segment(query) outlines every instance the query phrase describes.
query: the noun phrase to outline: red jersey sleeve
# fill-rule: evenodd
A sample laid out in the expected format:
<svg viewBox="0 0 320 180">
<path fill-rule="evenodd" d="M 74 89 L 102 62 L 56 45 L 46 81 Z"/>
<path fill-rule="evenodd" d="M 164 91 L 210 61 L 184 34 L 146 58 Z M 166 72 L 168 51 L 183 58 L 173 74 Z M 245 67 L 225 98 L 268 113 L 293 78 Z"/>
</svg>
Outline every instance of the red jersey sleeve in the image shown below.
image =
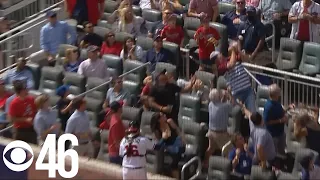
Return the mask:
<svg viewBox="0 0 320 180">
<path fill-rule="evenodd" d="M 148 85 L 145 85 L 142 90 L 142 94 L 145 95 L 149 95 L 150 89 Z"/>
<path fill-rule="evenodd" d="M 213 36 L 216 40 L 219 40 L 220 39 L 220 35 L 218 31 L 216 29 L 212 28 L 212 32 Z"/>
<path fill-rule="evenodd" d="M 121 43 L 117 43 L 117 45 L 116 49 L 117 47 L 116 51 L 118 52 L 116 52 L 119 57 L 123 47 Z"/>
<path fill-rule="evenodd" d="M 122 122 L 116 122 L 118 123 L 114 123 L 111 127 L 109 131 L 109 136 L 112 137 L 113 140 L 116 141 L 121 141 L 121 140 L 125 135 L 125 130 L 123 126 Z"/>
<path fill-rule="evenodd" d="M 181 43 L 184 37 L 184 32 L 181 26 L 178 26 L 179 32 L 179 42 Z M 180 45 L 180 44 L 179 43 L 179 45 Z"/>
<path fill-rule="evenodd" d="M 228 69 L 227 70 L 227 65 L 228 61 L 224 60 L 219 60 L 221 61 L 217 61 L 216 63 L 219 75 L 223 75 Z"/>
<path fill-rule="evenodd" d="M 103 42 L 100 52 L 100 55 L 104 55 L 104 49 L 106 48 L 106 44 L 107 43 Z"/>
<path fill-rule="evenodd" d="M 168 29 L 168 26 L 166 26 L 161 30 L 161 34 L 160 35 L 163 39 L 166 38 L 166 33 Z"/>
</svg>

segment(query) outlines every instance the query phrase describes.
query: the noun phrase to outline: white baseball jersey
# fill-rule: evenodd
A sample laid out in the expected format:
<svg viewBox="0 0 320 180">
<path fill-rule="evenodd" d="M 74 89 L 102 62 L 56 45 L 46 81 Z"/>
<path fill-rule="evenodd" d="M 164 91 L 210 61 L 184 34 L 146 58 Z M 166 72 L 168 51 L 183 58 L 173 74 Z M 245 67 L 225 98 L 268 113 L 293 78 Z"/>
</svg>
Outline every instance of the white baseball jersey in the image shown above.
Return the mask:
<svg viewBox="0 0 320 180">
<path fill-rule="evenodd" d="M 132 144 L 131 143 L 131 148 L 132 156 L 127 156 L 126 154 L 129 147 L 129 143 L 127 139 L 125 138 L 123 138 L 120 144 L 119 155 L 123 157 L 122 167 L 134 168 L 138 168 L 143 167 L 143 169 L 146 165 L 146 160 L 145 156 L 147 152 L 147 150 L 153 150 L 156 144 L 156 142 L 148 138 L 140 136 L 139 136 L 135 138 L 134 137 Z"/>
</svg>

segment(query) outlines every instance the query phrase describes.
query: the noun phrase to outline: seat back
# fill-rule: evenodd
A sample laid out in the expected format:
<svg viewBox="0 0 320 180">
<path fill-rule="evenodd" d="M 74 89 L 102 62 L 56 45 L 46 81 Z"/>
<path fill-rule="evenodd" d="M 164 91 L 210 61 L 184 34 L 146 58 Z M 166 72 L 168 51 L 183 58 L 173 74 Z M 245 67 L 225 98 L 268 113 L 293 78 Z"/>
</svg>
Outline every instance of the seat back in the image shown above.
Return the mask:
<svg viewBox="0 0 320 180">
<path fill-rule="evenodd" d="M 290 180 L 288 179 L 293 180 L 298 180 L 301 179 L 297 176 L 292 175 L 294 174 L 284 172 L 280 172 L 277 176 L 277 180 Z"/>
<path fill-rule="evenodd" d="M 204 85 L 210 88 L 211 87 L 213 87 L 215 78 L 215 75 L 209 72 L 201 71 L 196 71 L 194 75 L 196 76 L 196 78 L 201 80 L 203 84 Z"/>
<path fill-rule="evenodd" d="M 167 49 L 168 50 L 172 53 L 173 56 L 172 59 L 169 60 L 175 65 L 179 67 L 180 61 L 180 49 L 179 45 L 175 44 L 176 43 L 168 42 L 167 41 L 163 43 L 163 48 Z"/>
<path fill-rule="evenodd" d="M 256 96 L 256 107 L 257 111 L 261 114 L 263 114 L 265 104 L 269 98 L 269 87 L 267 86 L 258 86 Z"/>
<path fill-rule="evenodd" d="M 139 6 L 133 5 L 132 7 L 133 11 L 136 16 L 140 16 L 141 18 L 142 14 L 142 10 Z"/>
<path fill-rule="evenodd" d="M 142 85 L 142 83 L 144 79 L 146 76 L 146 71 L 147 67 L 145 66 L 135 71 L 130 73 L 123 78 L 124 81 L 130 81 L 140 84 L 138 85 Z M 142 65 L 143 65 L 143 63 L 139 61 L 133 60 L 129 60 L 131 61 L 125 61 L 123 67 L 123 73 L 125 73 L 138 67 Z"/>
<path fill-rule="evenodd" d="M 110 0 L 106 0 L 105 3 L 104 11 L 104 15 L 102 19 L 105 20 L 107 20 L 110 15 L 116 10 L 117 10 L 119 4 L 118 3 L 118 2 Z"/>
<path fill-rule="evenodd" d="M 42 50 L 39 51 L 31 54 L 30 53 L 29 59 L 31 63 L 33 63 L 37 64 L 42 67 L 43 66 L 47 66 L 48 64 L 48 60 L 47 60 L 45 52 Z"/>
<path fill-rule="evenodd" d="M 136 45 L 139 45 L 143 50 L 143 51 L 145 55 L 148 50 L 153 48 L 153 40 L 150 38 L 142 36 L 140 36 L 136 38 Z"/>
<path fill-rule="evenodd" d="M 225 76 L 220 76 L 217 80 L 217 89 L 222 90 L 227 90 L 227 83 L 225 78 L 223 77 Z"/>
<path fill-rule="evenodd" d="M 148 31 L 152 31 L 151 30 L 155 23 L 157 23 L 157 22 L 162 20 L 162 16 L 160 11 L 153 9 L 143 9 L 142 12 L 142 17 L 145 21 L 145 27 L 146 27 Z"/>
<path fill-rule="evenodd" d="M 162 171 L 164 167 L 164 154 L 163 150 L 158 150 L 160 151 L 148 151 L 148 155 L 147 153 L 146 158 L 147 165 L 146 165 L 148 172 L 157 173 L 162 173 Z M 140 127 L 141 135 L 148 137 L 153 137 L 153 132 L 152 132 L 150 127 L 151 121 L 154 116 L 155 113 L 150 111 L 144 111 L 142 114 L 141 118 L 141 122 Z"/>
<path fill-rule="evenodd" d="M 104 39 L 105 35 L 111 31 L 110 29 L 103 27 L 95 26 L 93 30 L 94 32 L 95 33 L 100 36 L 100 37 Z"/>
<path fill-rule="evenodd" d="M 224 55 L 227 56 L 228 42 L 228 38 L 227 27 L 224 25 L 219 23 L 213 22 L 212 23 L 211 21 L 210 26 L 214 28 L 219 32 L 220 38 L 218 47 L 215 49 L 218 50 Z"/>
<path fill-rule="evenodd" d="M 217 179 L 226 180 L 230 179 L 230 175 L 232 168 L 231 161 L 221 156 L 211 156 L 209 160 L 208 178 L 209 179 Z"/>
<path fill-rule="evenodd" d="M 64 83 L 65 84 L 70 85 L 70 90 L 69 88 L 70 94 L 74 95 L 78 95 L 84 92 L 85 90 L 86 80 L 85 76 L 76 73 L 70 72 L 65 72 L 63 81 Z"/>
<path fill-rule="evenodd" d="M 200 108 L 201 104 L 200 99 L 198 96 L 193 96 L 189 94 L 181 94 L 180 97 L 180 103 L 178 119 L 179 119 L 179 124 L 182 125 L 184 124 L 180 124 L 180 122 L 183 123 L 187 121 L 190 121 L 200 123 Z"/>
<path fill-rule="evenodd" d="M 300 163 L 301 163 L 302 159 L 306 157 L 311 153 L 315 154 L 314 155 L 314 160 L 318 160 L 318 156 L 319 156 L 318 152 L 312 150 L 307 148 L 300 148 L 302 149 L 298 149 L 296 153 L 295 158 L 294 165 L 292 173 L 296 176 L 298 176 L 302 169 L 302 167 Z"/>
<path fill-rule="evenodd" d="M 123 44 L 125 40 L 129 37 L 132 37 L 133 39 L 134 35 L 124 32 L 118 32 L 116 33 L 115 34 L 115 39 L 118 43 L 119 42 Z"/>
<path fill-rule="evenodd" d="M 276 178 L 276 177 L 274 173 L 275 172 L 265 170 L 263 169 L 259 166 L 252 166 L 251 171 L 250 180 L 275 180 Z"/>
<path fill-rule="evenodd" d="M 60 86 L 62 85 L 63 73 L 64 72 L 60 69 L 52 67 L 43 67 L 41 70 L 41 74 L 40 85 L 39 90 L 47 94 L 55 94 L 56 89 Z"/>
<path fill-rule="evenodd" d="M 123 123 L 126 128 L 130 125 L 129 124 L 131 121 L 135 121 L 139 123 L 140 124 L 142 112 L 142 109 L 133 107 L 125 106 L 124 106 L 122 110 L 122 118 L 121 118 Z"/>
<path fill-rule="evenodd" d="M 165 68 L 167 72 L 172 73 L 173 73 L 173 74 L 176 79 L 177 75 L 177 70 L 176 66 L 168 63 L 160 62 L 156 64 L 155 71 L 153 71 L 157 74 L 158 74 L 164 70 Z"/>
<path fill-rule="evenodd" d="M 280 41 L 280 45 L 278 57 L 276 64 L 276 65 L 278 69 L 290 71 L 294 69 L 298 69 L 299 64 L 300 64 L 302 52 L 303 51 L 302 46 L 302 42 L 298 40 L 289 38 L 284 38 L 283 36 Z"/>
<path fill-rule="evenodd" d="M 241 132 L 241 121 L 243 121 L 243 116 L 242 111 L 240 106 L 237 105 L 233 107 L 232 110 L 229 115 L 228 126 L 228 133 L 231 134 L 238 132 Z"/>
<path fill-rule="evenodd" d="M 189 41 L 194 39 L 194 35 L 197 30 L 201 24 L 199 19 L 197 18 L 191 17 L 187 17 L 185 18 L 184 19 L 184 25 L 183 27 L 185 31 L 185 42 L 183 43 L 188 44 L 189 44 Z"/>
<path fill-rule="evenodd" d="M 107 130 L 103 130 L 100 134 L 101 141 L 100 148 L 97 159 L 102 161 L 107 162 L 109 161 L 108 147 L 108 143 L 109 131 Z"/>
<path fill-rule="evenodd" d="M 320 60 L 319 62 L 320 56 L 320 47 L 318 43 L 309 42 L 305 42 L 303 46 L 303 48 L 302 59 L 299 67 L 299 71 L 306 75 L 310 75 L 312 76 L 320 73 Z"/>
<path fill-rule="evenodd" d="M 106 65 L 107 65 L 108 69 L 107 67 L 108 72 L 112 77 L 116 77 L 120 75 L 121 73 L 122 75 L 122 61 L 120 57 L 115 55 L 109 54 L 105 54 L 107 55 L 103 55 L 102 59 L 104 60 Z"/>
<path fill-rule="evenodd" d="M 225 2 L 219 2 L 218 4 L 219 10 L 219 14 L 226 14 L 228 12 L 236 9 L 236 6 L 233 4 Z"/>
<path fill-rule="evenodd" d="M 101 99 L 96 99 L 85 97 L 86 104 L 87 110 L 86 108 L 90 121 L 90 126 L 93 127 L 98 127 L 100 124 L 101 123 L 99 117 L 99 113 L 101 112 L 102 108 L 103 101 L 102 103 Z"/>
<path fill-rule="evenodd" d="M 95 100 L 99 100 L 103 103 L 106 97 L 106 93 L 108 89 L 109 85 L 107 84 L 98 88 L 93 91 L 87 93 L 86 96 L 88 98 L 97 99 Z M 91 77 L 87 79 L 86 90 L 87 91 L 103 84 L 104 82 L 105 84 L 105 80 L 99 78 L 93 77 Z"/>
</svg>

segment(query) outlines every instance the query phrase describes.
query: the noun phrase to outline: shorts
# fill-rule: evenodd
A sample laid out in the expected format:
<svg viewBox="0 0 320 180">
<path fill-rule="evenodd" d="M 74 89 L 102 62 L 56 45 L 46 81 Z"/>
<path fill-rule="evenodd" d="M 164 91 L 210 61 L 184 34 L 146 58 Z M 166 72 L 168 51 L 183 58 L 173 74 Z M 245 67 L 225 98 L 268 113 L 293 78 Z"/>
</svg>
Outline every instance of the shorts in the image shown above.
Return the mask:
<svg viewBox="0 0 320 180">
<path fill-rule="evenodd" d="M 211 130 L 208 131 L 206 136 L 208 137 L 210 145 L 211 146 L 213 150 L 222 150 L 222 148 L 230 139 L 230 137 L 227 131 L 223 132 L 219 132 Z"/>
</svg>

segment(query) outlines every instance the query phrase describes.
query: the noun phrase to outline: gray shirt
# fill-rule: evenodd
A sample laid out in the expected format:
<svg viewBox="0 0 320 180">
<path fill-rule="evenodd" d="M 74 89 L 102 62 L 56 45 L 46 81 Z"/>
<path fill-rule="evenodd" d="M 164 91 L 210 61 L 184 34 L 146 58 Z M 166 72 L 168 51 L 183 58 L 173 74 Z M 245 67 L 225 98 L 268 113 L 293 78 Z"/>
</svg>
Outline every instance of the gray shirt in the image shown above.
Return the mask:
<svg viewBox="0 0 320 180">
<path fill-rule="evenodd" d="M 263 14 L 265 19 L 267 20 L 271 19 L 274 13 L 284 12 L 282 11 L 286 10 L 290 10 L 292 6 L 290 0 L 260 0 L 260 2 L 258 8 L 259 9 L 261 10 Z"/>
<path fill-rule="evenodd" d="M 76 134 L 86 133 L 90 132 L 90 121 L 88 116 L 86 112 L 81 112 L 77 110 L 70 116 L 70 117 L 67 122 L 65 133 Z M 79 139 L 79 143 L 83 143 L 89 141 L 89 139 Z"/>
<path fill-rule="evenodd" d="M 114 88 L 109 88 L 111 89 L 108 89 L 106 97 L 107 102 L 110 104 L 115 101 L 124 101 L 122 102 L 126 103 L 129 97 L 129 94 L 123 89 L 119 92 L 118 93 L 114 92 Z"/>
<path fill-rule="evenodd" d="M 56 110 L 39 110 L 36 115 L 34 119 L 34 128 L 38 136 L 38 139 L 41 140 L 41 135 L 53 125 L 56 123 L 57 123 L 57 119 L 58 113 Z M 58 129 L 56 129 L 53 133 L 57 135 L 58 135 L 60 130 Z"/>
<path fill-rule="evenodd" d="M 209 117 L 209 129 L 215 131 L 227 131 L 229 117 L 229 113 L 232 111 L 232 105 L 229 103 L 222 103 L 220 102 L 216 103 L 210 102 L 208 107 Z"/>
<path fill-rule="evenodd" d="M 84 61 L 79 65 L 78 72 L 78 74 L 84 75 L 86 77 L 95 77 L 103 79 L 108 79 L 109 77 L 108 73 L 107 66 L 102 59 L 98 59 L 94 61 L 88 59 Z"/>
<path fill-rule="evenodd" d="M 266 160 L 272 160 L 275 158 L 276 154 L 274 143 L 271 134 L 263 127 L 258 127 L 256 126 L 252 131 L 250 135 L 252 140 L 252 142 L 254 149 L 255 153 L 254 155 L 254 159 L 258 160 L 257 147 L 259 145 L 261 145 L 263 147 L 265 154 Z"/>
</svg>

